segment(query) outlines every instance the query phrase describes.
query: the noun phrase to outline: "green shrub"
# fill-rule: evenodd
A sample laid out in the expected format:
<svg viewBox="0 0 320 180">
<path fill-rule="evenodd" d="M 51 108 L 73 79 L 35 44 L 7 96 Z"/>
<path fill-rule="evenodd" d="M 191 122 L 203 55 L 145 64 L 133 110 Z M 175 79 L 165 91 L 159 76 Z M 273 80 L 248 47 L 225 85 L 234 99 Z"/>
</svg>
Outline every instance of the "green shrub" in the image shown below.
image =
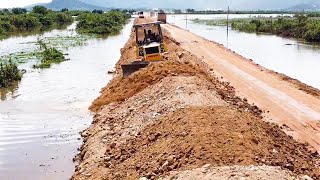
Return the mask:
<svg viewBox="0 0 320 180">
<path fill-rule="evenodd" d="M 22 74 L 18 69 L 17 65 L 11 61 L 7 62 L 9 63 L 3 63 L 0 59 L 0 88 L 8 87 L 9 86 L 16 81 L 17 81 L 21 80 L 22 76 Z"/>
<path fill-rule="evenodd" d="M 36 6 L 31 13 L 26 14 L 24 9 L 17 8 L 12 10 L 12 14 L 10 11 L 1 11 L 0 16 L 0 38 L 8 37 L 10 35 L 20 33 L 29 32 L 35 30 L 48 30 L 56 27 L 60 27 L 64 25 L 71 24 L 73 20 L 72 16 L 66 12 L 53 12 L 41 6 Z"/>
<path fill-rule="evenodd" d="M 40 46 L 43 50 L 40 54 L 40 63 L 36 65 L 33 66 L 33 68 L 50 68 L 52 63 L 60 63 L 66 60 L 63 53 L 55 48 L 48 48 L 45 43 L 44 44 L 42 40 L 38 40 L 38 42 Z"/>
<path fill-rule="evenodd" d="M 237 23 L 233 22 L 231 25 L 232 28 L 235 29 L 240 30 L 238 31 L 249 32 L 256 32 L 257 26 L 253 23 Z"/>
<path fill-rule="evenodd" d="M 46 7 L 42 6 L 35 6 L 32 11 L 32 13 L 40 14 L 45 15 L 49 13 L 49 11 Z"/>
<path fill-rule="evenodd" d="M 318 20 L 318 22 L 316 21 L 312 21 L 307 24 L 306 32 L 303 34 L 303 38 L 307 40 L 307 41 L 316 42 L 320 42 L 320 24 Z"/>
<path fill-rule="evenodd" d="M 23 8 L 14 8 L 10 11 L 14 14 L 26 14 L 27 12 L 27 10 Z"/>
<path fill-rule="evenodd" d="M 73 22 L 73 18 L 69 15 L 65 13 L 58 13 L 56 17 L 56 21 L 59 25 L 66 24 Z"/>
<path fill-rule="evenodd" d="M 87 13 L 79 15 L 78 19 L 77 30 L 80 33 L 84 33 L 101 35 L 105 35 L 114 34 L 120 32 L 123 26 L 127 22 L 128 18 L 128 16 L 122 12 L 120 11 L 110 11 L 110 12 L 102 14 L 92 13 Z"/>
<path fill-rule="evenodd" d="M 288 17 L 284 18 L 285 17 L 280 17 L 276 19 L 264 18 L 259 18 L 250 20 L 246 19 L 237 19 L 231 20 L 231 26 L 233 29 L 245 32 L 257 32 L 275 34 L 280 35 L 286 37 L 291 37 L 300 38 L 309 41 L 316 42 L 320 42 L 320 20 L 318 19 L 308 17 L 311 15 L 300 14 L 296 14 L 293 18 Z M 200 20 L 198 19 L 193 22 L 200 23 L 205 23 L 209 25 L 217 25 L 217 23 L 212 23 L 213 20 Z"/>
</svg>

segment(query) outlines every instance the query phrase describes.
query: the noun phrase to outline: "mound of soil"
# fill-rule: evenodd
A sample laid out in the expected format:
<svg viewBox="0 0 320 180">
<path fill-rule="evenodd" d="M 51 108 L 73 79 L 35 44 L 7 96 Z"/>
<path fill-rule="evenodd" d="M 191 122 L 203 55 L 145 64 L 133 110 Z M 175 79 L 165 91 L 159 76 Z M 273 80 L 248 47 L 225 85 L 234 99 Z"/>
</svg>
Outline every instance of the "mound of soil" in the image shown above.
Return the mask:
<svg viewBox="0 0 320 180">
<path fill-rule="evenodd" d="M 287 170 L 284 170 L 278 167 L 264 166 L 236 166 L 212 167 L 208 164 L 202 167 L 193 170 L 189 170 L 180 172 L 173 172 L 170 176 L 163 178 L 159 179 L 166 180 L 189 180 L 194 179 L 209 180 L 213 180 L 230 179 L 234 180 L 238 179 L 245 180 L 254 180 L 258 179 L 260 180 L 281 179 L 285 179 L 298 180 L 298 178 L 291 172 Z M 300 179 L 306 180 L 311 177 L 304 176 Z"/>
<path fill-rule="evenodd" d="M 203 108 L 192 107 L 179 110 L 157 120 L 154 124 L 150 125 L 135 138 L 128 140 L 127 142 L 116 147 L 113 143 L 107 147 L 105 166 L 110 170 L 106 175 L 111 179 L 136 179 L 141 177 L 154 178 L 162 176 L 173 170 L 182 170 L 193 169 L 208 164 L 216 166 L 235 165 L 255 165 L 264 164 L 274 166 L 280 166 L 288 169 L 298 174 L 307 174 L 315 179 L 320 177 L 319 167 L 316 161 L 319 155 L 310 153 L 306 147 L 299 144 L 289 137 L 276 126 L 266 123 L 246 112 L 242 112 L 228 107 L 221 107 Z"/>
<path fill-rule="evenodd" d="M 108 85 L 108 88 L 104 89 L 101 95 L 93 104 L 90 109 L 96 111 L 101 107 L 110 103 L 114 102 L 123 101 L 142 91 L 145 88 L 158 82 L 165 77 L 181 75 L 190 76 L 196 75 L 198 71 L 190 64 L 185 64 L 175 61 L 168 61 L 164 62 L 159 62 L 151 64 L 150 66 L 142 70 L 141 70 L 126 78 L 121 78 L 117 81 L 114 81 Z"/>
<path fill-rule="evenodd" d="M 103 89 L 99 98 L 94 101 L 90 109 L 96 113 L 92 126 L 82 133 L 84 144 L 78 157 L 80 162 L 73 179 L 137 179 L 141 177 L 156 178 L 167 176 L 173 171 L 182 171 L 195 169 L 207 164 L 214 166 L 255 165 L 262 165 L 279 166 L 298 174 L 306 174 L 317 179 L 320 175 L 318 153 L 309 151 L 306 145 L 298 143 L 286 134 L 277 126 L 262 121 L 261 110 L 256 106 L 248 104 L 247 100 L 237 97 L 234 88 L 226 82 L 222 82 L 202 61 L 191 54 L 181 49 L 170 36 L 164 36 L 170 52 L 165 58 L 165 61 L 154 63 L 126 78 L 122 78 L 120 64 L 133 61 L 135 57 L 134 33 L 132 33 L 129 41 L 121 51 L 121 58 L 116 66 L 117 73 L 113 80 Z"/>
<path fill-rule="evenodd" d="M 256 106 L 248 104 L 246 101 L 236 96 L 235 92 L 233 87 L 229 86 L 229 83 L 219 81 L 219 79 L 208 73 L 208 72 L 204 67 L 199 64 L 191 63 L 187 61 L 182 62 L 178 61 L 168 60 L 161 62 L 153 63 L 146 68 L 138 71 L 126 78 L 117 78 L 110 82 L 107 87 L 101 93 L 100 97 L 95 100 L 90 108 L 92 111 L 96 112 L 100 110 L 104 106 L 109 104 L 113 102 L 119 102 L 124 101 L 130 97 L 140 92 L 147 87 L 157 83 L 165 77 L 180 76 L 196 76 L 207 80 L 213 84 L 212 90 L 216 91 L 220 95 L 222 99 L 231 104 L 240 108 L 251 112 L 257 115 L 261 115 L 262 111 Z"/>
</svg>

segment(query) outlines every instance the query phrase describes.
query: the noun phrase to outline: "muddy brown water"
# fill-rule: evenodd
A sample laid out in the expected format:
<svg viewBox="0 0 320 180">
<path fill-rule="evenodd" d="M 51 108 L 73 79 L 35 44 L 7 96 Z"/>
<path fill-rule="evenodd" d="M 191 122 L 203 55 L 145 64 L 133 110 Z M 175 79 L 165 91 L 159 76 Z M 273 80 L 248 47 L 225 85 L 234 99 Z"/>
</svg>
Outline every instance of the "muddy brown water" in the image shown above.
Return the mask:
<svg viewBox="0 0 320 180">
<path fill-rule="evenodd" d="M 31 69 L 32 61 L 21 65 L 20 68 L 25 68 L 27 72 L 20 83 L 7 90 L 1 89 L 0 114 L 0 179 L 67 179 L 73 174 L 75 165 L 72 160 L 76 153 L 82 142 L 79 133 L 90 125 L 92 120 L 92 115 L 88 110 L 89 105 L 98 96 L 101 89 L 113 76 L 105 73 L 114 67 L 120 56 L 120 50 L 128 40 L 132 25 L 132 21 L 124 27 L 122 32 L 118 35 L 102 39 L 90 39 L 86 45 L 65 49 L 64 52 L 69 54 L 70 61 L 54 65 L 50 69 L 38 70 Z M 38 36 L 28 36 L 26 37 L 14 37 L 0 41 L 0 55 L 10 54 L 15 52 L 30 51 L 36 47 L 28 42 L 36 41 Z M 45 37 L 68 36 L 74 34 L 75 23 L 64 30 L 55 30 L 44 34 Z"/>
<path fill-rule="evenodd" d="M 257 63 L 269 69 L 285 74 L 302 82 L 317 88 L 320 88 L 320 73 L 319 69 L 320 65 L 320 44 L 310 44 L 302 42 L 296 39 L 284 38 L 273 35 L 266 35 L 251 33 L 246 33 L 233 30 L 229 30 L 229 38 L 227 38 L 227 28 L 220 26 L 210 26 L 202 24 L 193 23 L 190 19 L 226 19 L 227 15 L 221 14 L 223 15 L 188 15 L 187 29 L 192 32 L 209 40 L 212 40 L 219 43 L 240 54 L 247 58 L 252 59 Z M 185 15 L 168 15 L 168 22 L 176 25 L 182 28 L 186 28 L 186 19 Z M 254 16 L 273 17 L 280 16 L 277 14 L 244 15 L 238 14 L 240 15 L 230 15 L 230 19 L 239 18 L 249 18 Z"/>
</svg>

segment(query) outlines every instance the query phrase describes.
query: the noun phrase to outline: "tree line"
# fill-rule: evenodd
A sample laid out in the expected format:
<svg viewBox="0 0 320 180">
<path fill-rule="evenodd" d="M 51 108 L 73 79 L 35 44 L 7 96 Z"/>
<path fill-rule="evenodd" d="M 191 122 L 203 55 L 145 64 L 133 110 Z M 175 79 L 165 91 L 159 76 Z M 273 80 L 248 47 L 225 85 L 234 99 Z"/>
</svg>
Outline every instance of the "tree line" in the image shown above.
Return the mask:
<svg viewBox="0 0 320 180">
<path fill-rule="evenodd" d="M 258 19 L 260 18 L 249 20 L 245 20 L 241 21 L 237 20 L 232 21 L 231 25 L 233 29 L 248 32 L 268 33 L 273 34 L 279 35 L 285 37 L 292 37 L 296 38 L 303 39 L 310 42 L 320 42 L 320 19 L 311 18 L 307 15 L 303 14 L 297 14 L 292 18 L 285 17 L 281 17 L 274 19 Z"/>
<path fill-rule="evenodd" d="M 294 11 L 274 10 L 253 10 L 249 11 L 239 10 L 231 10 L 230 9 L 229 14 L 295 14 L 298 12 Z M 172 13 L 177 14 L 182 14 L 186 13 L 191 14 L 226 14 L 229 12 L 226 10 L 197 10 L 190 8 L 186 9 L 174 9 L 173 8 Z M 320 13 L 318 12 L 300 12 L 306 14 L 310 17 L 320 17 Z"/>
<path fill-rule="evenodd" d="M 71 15 L 65 12 L 55 12 L 50 10 L 43 6 L 35 6 L 30 13 L 26 9 L 20 8 L 14 8 L 10 10 L 6 9 L 0 11 L 0 38 L 5 38 L 13 34 L 17 34 L 21 33 L 30 32 L 38 30 L 43 31 L 57 27 L 60 27 L 72 23 L 73 19 Z"/>
<path fill-rule="evenodd" d="M 79 21 L 77 25 L 76 30 L 80 33 L 90 34 L 103 35 L 107 35 L 119 33 L 127 22 L 127 21 L 131 16 L 124 11 L 116 10 L 112 10 L 105 13 L 101 13 L 101 12 L 97 10 L 92 13 L 84 13 L 79 15 L 77 19 Z"/>
</svg>

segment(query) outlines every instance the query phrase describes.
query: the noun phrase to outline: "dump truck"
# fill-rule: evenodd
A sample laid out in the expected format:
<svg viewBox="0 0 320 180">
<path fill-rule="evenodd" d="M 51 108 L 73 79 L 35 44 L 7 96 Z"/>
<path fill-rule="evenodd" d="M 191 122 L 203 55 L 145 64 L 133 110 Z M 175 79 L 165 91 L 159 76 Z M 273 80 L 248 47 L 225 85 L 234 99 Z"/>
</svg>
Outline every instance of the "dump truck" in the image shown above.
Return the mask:
<svg viewBox="0 0 320 180">
<path fill-rule="evenodd" d="M 157 21 L 160 21 L 164 23 L 167 23 L 167 16 L 165 12 L 159 12 L 158 14 Z"/>
<path fill-rule="evenodd" d="M 144 18 L 144 12 L 138 12 L 138 17 L 140 18 Z"/>
</svg>

